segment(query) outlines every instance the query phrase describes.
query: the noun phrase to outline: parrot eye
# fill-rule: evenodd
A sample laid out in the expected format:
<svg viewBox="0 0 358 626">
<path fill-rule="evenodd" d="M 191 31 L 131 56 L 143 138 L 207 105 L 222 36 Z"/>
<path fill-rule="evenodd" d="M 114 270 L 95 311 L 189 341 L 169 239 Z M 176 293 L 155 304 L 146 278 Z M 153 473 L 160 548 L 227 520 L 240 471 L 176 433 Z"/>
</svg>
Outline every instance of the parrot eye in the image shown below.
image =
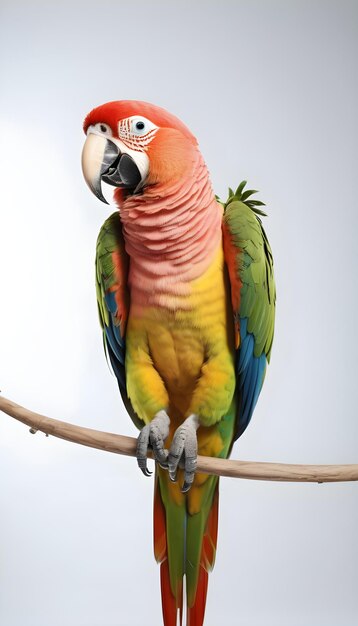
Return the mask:
<svg viewBox="0 0 358 626">
<path fill-rule="evenodd" d="M 127 145 L 136 149 L 141 149 L 145 150 L 147 145 L 149 144 L 158 128 L 155 124 L 146 118 L 141 116 L 134 116 L 124 119 L 119 122 L 119 137 Z"/>
<path fill-rule="evenodd" d="M 153 129 L 153 124 L 147 120 L 140 118 L 136 118 L 136 117 L 131 119 L 130 124 L 130 131 L 133 135 L 140 136 L 146 135 L 149 131 Z"/>
</svg>

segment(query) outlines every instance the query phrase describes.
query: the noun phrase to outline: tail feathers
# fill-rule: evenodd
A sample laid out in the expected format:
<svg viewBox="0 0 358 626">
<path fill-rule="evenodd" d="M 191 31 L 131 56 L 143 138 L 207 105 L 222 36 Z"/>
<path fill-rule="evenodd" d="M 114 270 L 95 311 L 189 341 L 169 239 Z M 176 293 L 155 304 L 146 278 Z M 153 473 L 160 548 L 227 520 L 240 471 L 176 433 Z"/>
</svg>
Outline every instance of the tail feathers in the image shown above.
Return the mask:
<svg viewBox="0 0 358 626">
<path fill-rule="evenodd" d="M 187 606 L 187 619 L 186 626 L 202 626 L 203 624 L 205 612 L 207 591 L 208 585 L 208 573 L 201 565 L 199 568 L 198 582 L 194 604 L 192 607 Z"/>
<path fill-rule="evenodd" d="M 183 618 L 183 587 L 182 574 L 176 578 L 175 585 L 175 596 L 173 592 L 169 567 L 167 541 L 166 513 L 160 492 L 159 481 L 157 478 L 155 489 L 154 498 L 154 552 L 157 562 L 161 564 L 160 569 L 161 589 L 163 620 L 165 626 L 177 626 L 178 610 L 179 612 L 180 626 L 182 626 Z"/>
<path fill-rule="evenodd" d="M 163 620 L 165 626 L 177 626 L 177 621 L 178 612 L 179 610 L 180 626 L 182 626 L 183 610 L 183 587 L 182 582 L 177 590 L 176 598 L 173 594 L 171 589 L 168 559 L 165 559 L 161 564 L 160 568 L 161 586 L 162 604 Z"/>
<path fill-rule="evenodd" d="M 163 502 L 161 497 L 158 478 L 157 476 L 154 491 L 154 522 L 153 527 L 154 537 L 154 552 L 155 558 L 158 563 L 162 563 L 167 557 L 167 547 L 166 524 L 166 514 Z"/>
<path fill-rule="evenodd" d="M 215 487 L 212 503 L 206 523 L 205 530 L 202 540 L 200 560 L 197 577 L 196 589 L 190 589 L 190 578 L 187 576 L 187 598 L 188 602 L 187 613 L 187 626 L 202 626 L 204 621 L 208 583 L 208 572 L 213 569 L 215 561 L 218 529 L 218 503 L 219 499 L 218 486 L 218 482 Z M 194 598 L 192 602 L 190 598 Z"/>
<path fill-rule="evenodd" d="M 183 576 L 186 575 L 186 601 L 187 607 L 186 626 L 203 626 L 208 584 L 208 572 L 212 570 L 215 560 L 218 526 L 218 482 L 215 478 L 213 497 L 206 502 L 210 512 L 205 514 L 203 510 L 199 513 L 192 516 L 187 514 L 182 507 L 170 507 L 167 512 L 162 498 L 159 479 L 156 483 L 154 501 L 154 551 L 156 560 L 161 564 L 160 569 L 162 604 L 164 626 L 178 626 L 178 613 L 180 626 L 183 622 Z M 184 556 L 186 552 L 186 573 L 184 569 Z"/>
<path fill-rule="evenodd" d="M 215 490 L 211 509 L 208 518 L 205 532 L 203 538 L 201 560 L 201 564 L 205 569 L 207 571 L 212 571 L 215 561 L 218 530 L 218 514 L 219 494 L 218 485 L 217 483 Z"/>
</svg>

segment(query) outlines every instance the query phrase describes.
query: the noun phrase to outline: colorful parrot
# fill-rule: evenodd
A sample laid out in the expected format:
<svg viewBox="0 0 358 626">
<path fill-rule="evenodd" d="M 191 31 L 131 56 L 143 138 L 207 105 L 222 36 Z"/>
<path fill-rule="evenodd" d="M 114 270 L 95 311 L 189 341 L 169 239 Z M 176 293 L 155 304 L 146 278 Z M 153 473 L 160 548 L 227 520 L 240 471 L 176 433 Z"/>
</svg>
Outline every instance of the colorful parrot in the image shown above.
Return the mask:
<svg viewBox="0 0 358 626">
<path fill-rule="evenodd" d="M 84 130 L 87 136 L 82 155 L 82 167 L 86 182 L 97 197 L 106 203 L 101 187 L 101 180 L 115 186 L 114 199 L 119 209 L 106 220 L 99 234 L 96 255 L 97 300 L 105 348 L 117 380 L 126 409 L 140 432 L 137 444 L 137 463 L 147 477 L 147 449 L 152 448 L 155 459 L 154 552 L 160 567 L 163 619 L 165 626 L 174 626 L 183 619 L 183 577 L 186 585 L 186 626 L 203 626 L 209 571 L 213 568 L 216 550 L 218 521 L 218 477 L 195 473 L 197 454 L 228 458 L 235 440 L 246 430 L 261 390 L 271 350 L 274 330 L 275 290 L 271 249 L 260 219 L 262 202 L 252 199 L 253 190 L 244 191 L 245 181 L 222 204 L 213 193 L 207 169 L 194 136 L 180 120 L 160 107 L 141 101 L 114 101 L 95 108 L 85 117 Z"/>
</svg>

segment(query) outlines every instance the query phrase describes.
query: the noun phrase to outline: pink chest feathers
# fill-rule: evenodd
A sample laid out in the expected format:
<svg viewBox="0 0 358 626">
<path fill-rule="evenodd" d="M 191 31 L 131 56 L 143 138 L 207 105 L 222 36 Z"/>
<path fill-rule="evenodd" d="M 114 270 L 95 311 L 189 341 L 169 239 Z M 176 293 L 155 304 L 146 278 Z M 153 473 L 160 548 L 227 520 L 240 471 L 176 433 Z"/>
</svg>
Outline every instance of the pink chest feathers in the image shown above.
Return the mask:
<svg viewBox="0 0 358 626">
<path fill-rule="evenodd" d="M 148 187 L 143 195 L 134 195 L 126 200 L 120 210 L 126 249 L 130 257 L 129 284 L 131 292 L 131 303 L 139 305 L 157 305 L 172 309 L 187 307 L 186 298 L 191 292 L 190 283 L 206 271 L 221 241 L 222 207 L 216 201 L 213 193 L 205 164 L 198 150 L 189 175 L 171 185 Z"/>
</svg>

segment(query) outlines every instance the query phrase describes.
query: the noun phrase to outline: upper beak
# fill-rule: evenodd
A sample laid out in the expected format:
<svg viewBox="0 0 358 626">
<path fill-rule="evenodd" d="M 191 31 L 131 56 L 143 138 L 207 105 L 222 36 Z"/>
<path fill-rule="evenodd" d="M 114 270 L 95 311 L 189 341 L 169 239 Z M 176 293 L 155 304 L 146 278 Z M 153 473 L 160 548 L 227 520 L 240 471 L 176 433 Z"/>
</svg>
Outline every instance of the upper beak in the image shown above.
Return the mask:
<svg viewBox="0 0 358 626">
<path fill-rule="evenodd" d="M 99 199 L 108 204 L 102 193 L 101 184 L 101 179 L 104 172 L 106 172 L 118 156 L 119 150 L 116 145 L 105 137 L 91 133 L 87 136 L 82 153 L 82 168 L 84 177 L 90 189 Z"/>
<path fill-rule="evenodd" d="M 119 187 L 131 188 L 135 189 L 141 181 L 141 174 L 136 164 L 130 155 L 121 152 L 118 146 L 112 141 L 106 137 L 95 133 L 90 132 L 87 136 L 83 149 L 82 156 L 82 168 L 85 180 L 92 192 L 102 201 L 108 204 L 102 192 L 101 183 L 102 180 L 112 185 Z"/>
</svg>

